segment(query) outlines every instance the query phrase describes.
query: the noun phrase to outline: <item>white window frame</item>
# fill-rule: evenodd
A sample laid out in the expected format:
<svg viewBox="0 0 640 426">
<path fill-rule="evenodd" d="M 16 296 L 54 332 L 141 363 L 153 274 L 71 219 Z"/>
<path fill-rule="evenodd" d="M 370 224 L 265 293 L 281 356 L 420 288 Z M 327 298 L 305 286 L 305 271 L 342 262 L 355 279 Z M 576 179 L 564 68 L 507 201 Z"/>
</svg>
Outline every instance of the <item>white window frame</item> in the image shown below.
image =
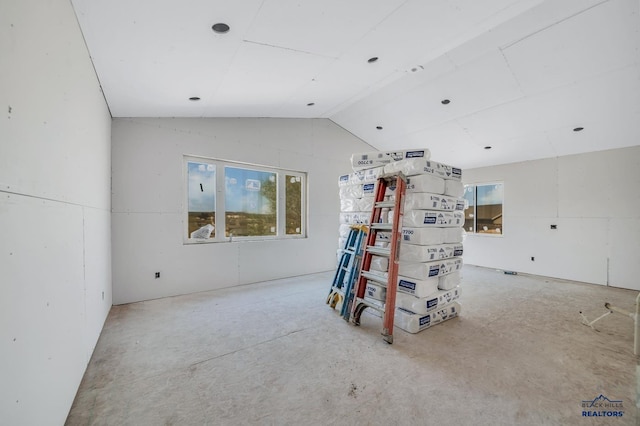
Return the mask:
<svg viewBox="0 0 640 426">
<path fill-rule="evenodd" d="M 474 186 L 474 199 L 473 228 L 474 228 L 473 232 L 468 231 L 466 227 L 464 228 L 467 236 L 471 235 L 475 236 L 479 236 L 491 238 L 500 238 L 504 236 L 505 218 L 505 189 L 506 187 L 504 181 L 492 181 L 488 182 L 469 183 L 464 184 L 465 193 L 468 186 Z M 502 226 L 499 234 L 494 233 L 490 233 L 478 232 L 477 219 L 477 186 L 491 186 L 493 185 L 502 185 L 503 190 L 502 205 Z"/>
<path fill-rule="evenodd" d="M 184 155 L 182 164 L 183 176 L 183 206 L 182 210 L 183 224 L 182 230 L 183 244 L 202 244 L 228 242 L 258 241 L 307 238 L 308 222 L 308 174 L 305 172 L 241 162 L 190 155 Z M 272 173 L 276 173 L 277 190 L 276 223 L 276 234 L 261 236 L 226 236 L 225 199 L 225 167 L 231 167 Z M 215 215 L 215 228 L 211 238 L 205 239 L 189 238 L 189 217 L 188 164 L 192 162 L 215 165 L 216 180 Z M 301 234 L 286 234 L 286 195 L 285 190 L 286 186 L 285 179 L 287 175 L 301 178 L 302 182 L 301 213 Z"/>
</svg>

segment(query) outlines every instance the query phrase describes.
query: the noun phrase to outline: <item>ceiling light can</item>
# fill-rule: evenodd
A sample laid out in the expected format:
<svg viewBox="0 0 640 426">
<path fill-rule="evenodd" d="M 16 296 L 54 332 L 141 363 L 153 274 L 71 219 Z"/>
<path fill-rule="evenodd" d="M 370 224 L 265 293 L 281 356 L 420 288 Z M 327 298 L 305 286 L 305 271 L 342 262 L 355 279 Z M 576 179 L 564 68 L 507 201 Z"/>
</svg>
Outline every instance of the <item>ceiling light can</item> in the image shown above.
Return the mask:
<svg viewBox="0 0 640 426">
<path fill-rule="evenodd" d="M 212 26 L 212 30 L 216 33 L 220 34 L 224 34 L 228 32 L 230 29 L 229 25 L 228 25 L 225 23 L 217 23 Z"/>
</svg>

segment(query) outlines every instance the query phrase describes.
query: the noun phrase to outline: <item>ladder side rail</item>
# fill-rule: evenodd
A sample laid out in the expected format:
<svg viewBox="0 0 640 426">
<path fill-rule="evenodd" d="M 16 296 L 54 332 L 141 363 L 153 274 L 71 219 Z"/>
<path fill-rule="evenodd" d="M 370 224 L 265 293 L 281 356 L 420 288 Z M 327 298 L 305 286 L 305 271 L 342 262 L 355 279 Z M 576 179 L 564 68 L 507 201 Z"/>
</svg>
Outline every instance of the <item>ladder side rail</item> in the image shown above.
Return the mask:
<svg viewBox="0 0 640 426">
<path fill-rule="evenodd" d="M 356 279 L 358 275 L 362 258 L 363 248 L 362 242 L 367 232 L 366 228 L 363 226 L 359 228 L 358 237 L 355 244 L 356 248 L 354 252 L 354 261 L 349 273 L 347 283 L 344 287 L 344 301 L 340 315 L 348 322 L 354 297 L 354 287 Z"/>
<path fill-rule="evenodd" d="M 361 244 L 363 230 L 363 226 L 352 226 L 348 235 L 338 263 L 326 302 L 333 309 L 341 299 L 344 301 L 346 283 L 345 280 L 350 284 L 354 274 L 354 267 L 356 271 L 358 266 L 354 263 L 358 255 L 358 251 Z"/>
<path fill-rule="evenodd" d="M 385 308 L 383 319 L 383 328 L 382 333 L 388 343 L 392 343 L 393 339 L 393 334 L 395 307 L 396 301 L 399 252 L 400 250 L 402 222 L 404 206 L 404 199 L 406 188 L 406 184 L 404 176 L 399 174 L 396 179 L 395 201 L 391 239 L 387 286 Z"/>
<path fill-rule="evenodd" d="M 329 291 L 329 297 L 333 291 L 334 287 L 338 288 L 342 288 L 342 283 L 344 279 L 345 273 L 345 268 L 347 268 L 351 262 L 349 248 L 353 239 L 357 232 L 355 229 L 351 229 L 347 238 L 340 257 L 330 290 Z"/>
</svg>

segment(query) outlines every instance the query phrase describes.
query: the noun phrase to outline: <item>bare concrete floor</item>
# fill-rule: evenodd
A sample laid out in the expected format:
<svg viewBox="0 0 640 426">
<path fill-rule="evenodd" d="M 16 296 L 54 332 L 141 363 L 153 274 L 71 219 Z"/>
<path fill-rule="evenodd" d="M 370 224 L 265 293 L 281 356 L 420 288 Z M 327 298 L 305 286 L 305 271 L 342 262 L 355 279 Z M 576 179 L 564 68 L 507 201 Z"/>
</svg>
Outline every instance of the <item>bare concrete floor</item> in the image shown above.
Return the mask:
<svg viewBox="0 0 640 426">
<path fill-rule="evenodd" d="M 346 323 L 324 302 L 334 273 L 324 273 L 267 282 L 235 288 L 113 307 L 66 422 L 70 425 L 532 425 L 636 425 L 636 358 L 633 354 L 633 321 L 615 313 L 598 322 L 599 333 L 580 323 L 580 309 L 591 319 L 605 313 L 604 301 L 631 311 L 637 292 L 525 275 L 509 276 L 490 269 L 465 266 L 462 287 L 462 316 L 413 335 L 395 328 L 393 345 L 386 344 L 380 335 L 381 319 L 364 314 L 360 328 Z M 582 401 L 593 400 L 600 395 L 622 402 L 622 418 L 582 417 Z"/>
</svg>

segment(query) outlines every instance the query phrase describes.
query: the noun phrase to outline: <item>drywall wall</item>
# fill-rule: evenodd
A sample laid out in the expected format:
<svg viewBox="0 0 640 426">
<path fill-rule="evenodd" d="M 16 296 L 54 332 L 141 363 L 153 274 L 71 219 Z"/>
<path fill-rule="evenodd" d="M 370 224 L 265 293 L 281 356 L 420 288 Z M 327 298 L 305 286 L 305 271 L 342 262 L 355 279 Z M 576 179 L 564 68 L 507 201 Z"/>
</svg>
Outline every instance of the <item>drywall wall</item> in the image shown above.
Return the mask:
<svg viewBox="0 0 640 426">
<path fill-rule="evenodd" d="M 0 73 L 0 264 L 0 355 L 0 425 L 60 425 L 64 422 L 111 305 L 110 219 L 110 133 L 111 119 L 69 0 L 21 0 L 2 3 L 0 7 Z"/>
<path fill-rule="evenodd" d="M 350 153 L 372 150 L 368 145 L 328 120 L 317 119 L 138 119 L 114 119 L 112 130 L 112 224 L 114 304 L 164 297 L 328 270 L 335 268 L 339 204 L 337 185 L 339 175 L 350 171 Z M 183 209 L 184 193 L 183 155 L 190 155 L 250 163 L 308 172 L 308 238 L 291 240 L 243 241 L 189 245 L 182 244 L 186 214 Z M 155 280 L 155 272 L 161 272 L 160 278 Z"/>
<path fill-rule="evenodd" d="M 504 181 L 504 236 L 475 235 L 468 234 L 465 241 L 465 263 L 617 287 L 640 290 L 640 264 L 637 259 L 640 247 L 640 146 L 468 170 L 462 171 L 465 184 Z M 557 225 L 557 229 L 551 230 L 551 224 Z"/>
</svg>

